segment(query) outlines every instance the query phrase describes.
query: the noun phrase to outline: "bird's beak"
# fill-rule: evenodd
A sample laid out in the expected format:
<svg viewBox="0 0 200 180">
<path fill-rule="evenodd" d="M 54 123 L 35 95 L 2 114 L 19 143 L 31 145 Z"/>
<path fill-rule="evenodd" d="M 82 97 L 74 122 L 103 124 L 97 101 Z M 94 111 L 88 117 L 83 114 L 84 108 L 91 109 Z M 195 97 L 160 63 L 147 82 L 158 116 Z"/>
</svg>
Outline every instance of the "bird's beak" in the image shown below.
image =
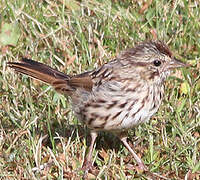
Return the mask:
<svg viewBox="0 0 200 180">
<path fill-rule="evenodd" d="M 172 60 L 172 61 L 169 62 L 168 68 L 171 69 L 184 67 L 188 67 L 191 65 L 182 62 L 174 57 Z"/>
</svg>

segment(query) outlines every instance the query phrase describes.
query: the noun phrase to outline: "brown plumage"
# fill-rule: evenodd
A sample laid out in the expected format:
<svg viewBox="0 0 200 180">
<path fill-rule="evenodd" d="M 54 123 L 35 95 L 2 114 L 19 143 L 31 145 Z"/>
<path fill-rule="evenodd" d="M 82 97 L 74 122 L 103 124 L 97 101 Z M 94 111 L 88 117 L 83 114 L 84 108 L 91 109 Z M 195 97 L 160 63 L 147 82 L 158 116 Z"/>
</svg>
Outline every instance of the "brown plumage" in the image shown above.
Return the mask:
<svg viewBox="0 0 200 180">
<path fill-rule="evenodd" d="M 163 43 L 159 41 L 155 42 L 151 41 L 142 43 L 135 47 L 124 51 L 113 60 L 102 66 L 97 69 L 74 76 L 70 76 L 60 72 L 46 65 L 25 58 L 20 62 L 9 62 L 8 66 L 14 69 L 18 72 L 23 73 L 52 85 L 56 91 L 69 95 L 72 100 L 73 109 L 80 121 L 86 124 L 91 131 L 91 135 L 92 139 L 89 152 L 85 162 L 86 169 L 90 169 L 93 148 L 95 140 L 99 131 L 108 131 L 117 135 L 134 157 L 141 169 L 145 170 L 147 169 L 140 158 L 136 155 L 127 142 L 127 137 L 125 132 L 129 129 L 137 126 L 142 123 L 147 122 L 154 113 L 156 113 L 161 103 L 164 92 L 164 82 L 172 69 L 185 66 L 185 64 L 177 60 L 167 46 Z"/>
</svg>

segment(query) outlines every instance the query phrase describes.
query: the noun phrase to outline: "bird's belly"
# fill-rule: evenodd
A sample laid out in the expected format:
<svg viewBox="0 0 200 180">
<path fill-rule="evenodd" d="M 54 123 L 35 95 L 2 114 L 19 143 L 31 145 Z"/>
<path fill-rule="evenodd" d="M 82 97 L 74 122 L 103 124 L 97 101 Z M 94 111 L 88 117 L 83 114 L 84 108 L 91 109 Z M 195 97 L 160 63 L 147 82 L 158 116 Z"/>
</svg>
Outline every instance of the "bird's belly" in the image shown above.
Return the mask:
<svg viewBox="0 0 200 180">
<path fill-rule="evenodd" d="M 149 105 L 145 106 L 136 105 L 130 110 L 125 110 L 121 112 L 118 116 L 111 120 L 106 123 L 104 127 L 104 130 L 111 130 L 116 131 L 120 130 L 120 131 L 124 130 L 128 130 L 129 129 L 137 126 L 148 121 L 153 114 L 157 112 L 158 108 L 158 106 L 153 108 Z"/>
<path fill-rule="evenodd" d="M 135 127 L 143 123 L 148 122 L 152 115 L 156 113 L 158 109 L 159 108 L 157 108 L 153 110 L 147 109 L 149 108 L 146 108 L 142 109 L 137 113 L 134 115 L 133 116 L 130 112 L 130 116 L 126 118 L 125 117 L 122 123 L 120 128 L 125 129 L 127 129 Z"/>
<path fill-rule="evenodd" d="M 109 106 L 99 106 L 94 108 L 90 107 L 84 109 L 81 114 L 82 116 L 82 120 L 90 129 L 94 129 L 97 131 L 121 131 L 129 129 L 139 125 L 148 121 L 153 114 L 158 110 L 159 104 L 155 105 L 154 106 L 154 103 L 141 104 L 144 102 L 140 102 L 136 103 L 130 102 L 127 106 L 123 108 L 119 108 L 119 105 L 114 105 L 110 104 L 111 109 L 107 107 Z M 119 104 L 123 104 L 122 102 Z M 131 106 L 131 104 L 133 104 L 135 104 Z"/>
<path fill-rule="evenodd" d="M 135 94 L 127 94 L 122 97 L 116 96 L 112 98 L 103 98 L 101 97 L 91 101 L 78 109 L 77 113 L 80 117 L 79 119 L 89 127 L 87 128 L 93 129 L 97 131 L 121 131 L 129 129 L 139 125 L 148 121 L 153 114 L 157 112 L 161 102 L 161 96 L 155 96 L 155 93 L 160 94 L 158 91 L 153 93 L 151 89 L 148 91 L 144 90 L 143 92 L 140 91 L 137 96 Z"/>
</svg>

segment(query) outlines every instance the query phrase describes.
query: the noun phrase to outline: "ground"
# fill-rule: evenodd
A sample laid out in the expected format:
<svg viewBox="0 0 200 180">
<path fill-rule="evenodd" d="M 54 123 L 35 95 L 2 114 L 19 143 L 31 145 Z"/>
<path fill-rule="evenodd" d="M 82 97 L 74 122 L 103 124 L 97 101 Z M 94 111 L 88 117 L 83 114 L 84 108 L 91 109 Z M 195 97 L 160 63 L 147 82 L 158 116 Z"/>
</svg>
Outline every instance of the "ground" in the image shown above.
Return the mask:
<svg viewBox="0 0 200 180">
<path fill-rule="evenodd" d="M 174 0 L 170 1 L 160 0 L 138 0 L 129 0 L 125 1 L 109 0 L 102 1 L 98 0 L 53 0 L 36 1 L 26 0 L 2 0 L 0 7 L 0 27 L 0 141 L 0 179 L 82 179 L 84 172 L 81 170 L 86 152 L 89 138 L 89 130 L 78 121 L 71 110 L 70 101 L 65 97 L 57 93 L 47 85 L 22 75 L 16 74 L 13 70 L 6 67 L 6 62 L 19 60 L 24 56 L 47 64 L 63 72 L 70 74 L 77 74 L 97 67 L 115 57 L 119 52 L 144 40 L 161 40 L 166 42 L 177 58 L 184 62 L 191 64 L 191 68 L 186 68 L 175 71 L 166 82 L 164 100 L 159 110 L 149 122 L 129 131 L 129 140 L 135 150 L 149 168 L 151 173 L 156 173 L 166 179 L 200 179 L 200 75 L 199 71 L 200 65 L 199 59 L 200 49 L 200 8 L 199 1 Z M 101 133 L 97 140 L 96 149 L 93 154 L 96 171 L 88 174 L 88 179 L 157 179 L 150 174 L 139 171 L 133 158 L 114 135 L 107 133 Z"/>
</svg>

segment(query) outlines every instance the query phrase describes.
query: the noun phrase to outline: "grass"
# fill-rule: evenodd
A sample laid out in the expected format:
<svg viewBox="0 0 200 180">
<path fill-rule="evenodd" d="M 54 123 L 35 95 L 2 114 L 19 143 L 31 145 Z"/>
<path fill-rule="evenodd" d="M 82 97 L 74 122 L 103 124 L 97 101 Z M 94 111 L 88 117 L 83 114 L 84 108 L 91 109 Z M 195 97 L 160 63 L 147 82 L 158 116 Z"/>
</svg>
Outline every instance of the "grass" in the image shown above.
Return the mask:
<svg viewBox="0 0 200 180">
<path fill-rule="evenodd" d="M 0 179 L 81 179 L 84 172 L 80 170 L 82 166 L 88 143 L 88 129 L 79 123 L 72 113 L 70 104 L 65 97 L 57 93 L 53 89 L 46 85 L 22 75 L 16 74 L 10 69 L 6 68 L 6 62 L 19 60 L 23 56 L 45 63 L 66 73 L 74 74 L 95 68 L 109 60 L 125 48 L 134 46 L 138 42 L 150 39 L 159 39 L 165 41 L 176 56 L 183 61 L 192 64 L 191 68 L 175 71 L 166 83 L 166 92 L 164 100 L 158 112 L 148 123 L 129 131 L 129 136 L 134 148 L 148 166 L 151 172 L 155 172 L 169 179 L 200 179 L 200 75 L 199 71 L 200 65 L 199 59 L 200 49 L 200 26 L 199 5 L 198 1 L 175 0 L 171 1 L 158 0 L 152 1 L 142 1 L 92 0 L 86 1 L 66 0 L 52 1 L 48 0 L 42 1 L 20 0 L 2 0 L 0 8 L 1 18 L 0 17 L 2 31 L 6 23 L 17 29 L 16 33 L 13 37 L 18 43 L 10 45 L 1 43 L 0 64 Z M 93 154 L 95 165 L 98 170 L 97 174 L 90 173 L 88 179 L 146 179 L 153 178 L 148 174 L 140 173 L 135 166 L 135 162 L 126 149 L 120 144 L 117 138 L 107 133 L 101 133 L 97 140 L 96 149 Z"/>
</svg>

